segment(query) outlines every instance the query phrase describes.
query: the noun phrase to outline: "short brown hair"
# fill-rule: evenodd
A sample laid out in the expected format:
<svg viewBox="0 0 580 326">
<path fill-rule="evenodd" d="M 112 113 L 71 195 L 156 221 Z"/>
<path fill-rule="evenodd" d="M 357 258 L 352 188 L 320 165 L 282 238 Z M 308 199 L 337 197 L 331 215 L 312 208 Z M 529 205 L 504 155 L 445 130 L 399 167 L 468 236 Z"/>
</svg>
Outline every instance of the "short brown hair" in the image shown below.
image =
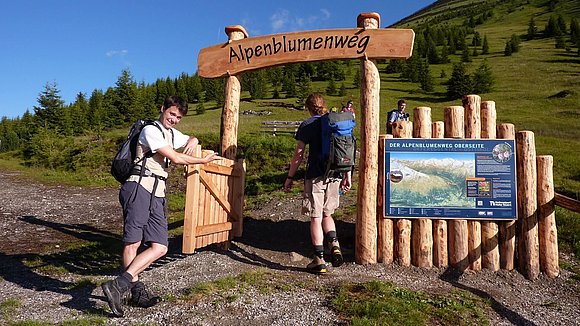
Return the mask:
<svg viewBox="0 0 580 326">
<path fill-rule="evenodd" d="M 402 104 L 406 104 L 406 101 L 404 99 L 400 99 L 397 103 L 398 107 L 399 106 Z"/>
<path fill-rule="evenodd" d="M 173 106 L 176 106 L 181 114 L 184 116 L 187 115 L 188 111 L 188 106 L 187 102 L 178 96 L 170 96 L 165 99 L 163 106 L 163 111 Z"/>
<path fill-rule="evenodd" d="M 323 115 L 327 113 L 328 112 L 325 101 L 321 94 L 319 93 L 312 93 L 307 98 L 305 103 L 306 107 L 309 111 L 310 112 L 315 114 L 316 115 Z"/>
</svg>

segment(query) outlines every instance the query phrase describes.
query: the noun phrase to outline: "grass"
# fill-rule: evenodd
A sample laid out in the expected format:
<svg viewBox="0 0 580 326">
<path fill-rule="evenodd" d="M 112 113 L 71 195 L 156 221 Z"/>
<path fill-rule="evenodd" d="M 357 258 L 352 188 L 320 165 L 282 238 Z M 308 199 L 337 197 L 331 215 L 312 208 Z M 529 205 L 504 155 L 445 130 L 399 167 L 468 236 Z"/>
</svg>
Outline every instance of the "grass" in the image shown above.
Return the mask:
<svg viewBox="0 0 580 326">
<path fill-rule="evenodd" d="M 436 295 L 413 291 L 397 287 L 389 283 L 377 281 L 370 281 L 365 283 L 349 283 L 340 285 L 335 296 L 331 301 L 332 308 L 351 325 L 485 325 L 489 325 L 489 321 L 485 315 L 485 310 L 490 304 L 476 298 L 466 292 L 456 291 L 446 295 Z"/>
<path fill-rule="evenodd" d="M 294 277 L 288 274 L 284 275 L 276 274 L 267 269 L 261 268 L 256 270 L 242 273 L 234 276 L 229 276 L 212 281 L 196 283 L 193 287 L 186 289 L 178 299 L 188 301 L 192 301 L 196 302 L 208 298 L 213 298 L 213 303 L 230 303 L 238 299 L 239 295 L 254 290 L 261 294 L 270 294 L 282 292 L 289 292 L 295 289 L 301 283 L 296 283 Z"/>
<path fill-rule="evenodd" d="M 0 313 L 5 321 L 7 321 L 11 319 L 13 314 L 22 306 L 22 302 L 20 300 L 13 298 L 4 298 L 0 303 Z"/>
<path fill-rule="evenodd" d="M 352 325 L 427 325 L 431 324 L 444 325 L 488 325 L 489 321 L 484 312 L 491 304 L 464 291 L 454 291 L 445 295 L 430 294 L 419 291 L 413 291 L 397 287 L 390 283 L 378 281 L 370 281 L 363 283 L 344 283 L 333 285 L 329 288 L 325 286 L 314 290 L 320 290 L 323 297 L 327 297 L 331 309 L 337 313 L 341 319 Z M 265 269 L 256 270 L 205 282 L 201 282 L 183 292 L 182 296 L 167 298 L 172 301 L 180 300 L 197 302 L 211 300 L 213 305 L 232 303 L 251 290 L 257 291 L 261 294 L 270 294 L 294 291 L 302 289 L 312 289 L 312 284 L 297 281 L 294 276 L 287 274 L 277 274 Z"/>
</svg>

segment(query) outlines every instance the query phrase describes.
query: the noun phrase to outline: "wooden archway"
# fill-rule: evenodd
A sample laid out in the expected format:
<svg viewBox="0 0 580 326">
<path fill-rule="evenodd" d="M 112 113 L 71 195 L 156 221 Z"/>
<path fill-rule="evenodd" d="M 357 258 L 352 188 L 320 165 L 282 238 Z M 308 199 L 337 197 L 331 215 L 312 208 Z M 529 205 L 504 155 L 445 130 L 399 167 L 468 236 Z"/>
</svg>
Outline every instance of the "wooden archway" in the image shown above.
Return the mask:
<svg viewBox="0 0 580 326">
<path fill-rule="evenodd" d="M 224 28 L 229 40 L 225 43 L 202 49 L 198 57 L 198 73 L 201 77 L 210 78 L 226 77 L 225 98 L 221 124 L 221 154 L 226 158 L 235 159 L 237 148 L 237 138 L 239 107 L 241 87 L 237 75 L 247 71 L 292 63 L 345 59 L 361 59 L 361 77 L 362 75 L 360 101 L 361 111 L 360 144 L 361 158 L 359 162 L 359 184 L 357 198 L 356 247 L 355 257 L 357 264 L 377 263 L 377 211 L 378 157 L 380 102 L 380 78 L 375 59 L 408 59 L 412 54 L 414 38 L 414 31 L 410 29 L 380 29 L 380 15 L 376 13 L 361 13 L 357 18 L 357 28 L 307 31 L 269 35 L 250 38 L 242 26 L 229 26 Z"/>
</svg>

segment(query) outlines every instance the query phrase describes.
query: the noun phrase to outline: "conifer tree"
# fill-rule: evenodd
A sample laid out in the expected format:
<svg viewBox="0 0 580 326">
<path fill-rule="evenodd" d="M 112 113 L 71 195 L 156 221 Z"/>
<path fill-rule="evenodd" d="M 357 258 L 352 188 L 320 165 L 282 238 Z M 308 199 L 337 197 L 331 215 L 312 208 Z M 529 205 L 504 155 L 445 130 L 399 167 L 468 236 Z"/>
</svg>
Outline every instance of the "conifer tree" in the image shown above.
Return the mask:
<svg viewBox="0 0 580 326">
<path fill-rule="evenodd" d="M 39 95 L 37 99 L 39 106 L 34 106 L 35 115 L 38 120 L 39 125 L 52 129 L 58 129 L 61 125 L 61 116 L 63 112 L 64 101 L 61 99 L 60 92 L 56 82 L 49 83 L 47 82 L 44 87 L 44 89 Z"/>
<path fill-rule="evenodd" d="M 447 45 L 443 45 L 441 48 L 440 63 L 444 63 L 442 64 L 448 63 L 450 62 L 449 55 L 449 51 Z"/>
<path fill-rule="evenodd" d="M 536 26 L 534 18 L 532 17 L 529 22 L 528 25 L 527 34 L 527 38 L 528 40 L 532 40 L 536 37 L 537 33 L 537 26 Z"/>
<path fill-rule="evenodd" d="M 468 73 L 467 75 L 466 67 L 462 62 L 454 64 L 451 76 L 447 84 L 447 97 L 451 100 L 462 98 L 465 95 L 471 93 L 473 88 L 471 78 Z"/>
<path fill-rule="evenodd" d="M 84 133 L 84 131 L 88 129 L 88 122 L 87 118 L 89 109 L 88 104 L 85 93 L 79 92 L 76 97 L 74 102 L 69 108 L 73 124 L 72 126 L 72 131 L 74 135 L 80 135 Z"/>
<path fill-rule="evenodd" d="M 355 88 L 359 88 L 360 86 L 361 80 L 360 69 L 356 69 L 354 73 L 354 76 L 352 80 L 352 84 Z"/>
<path fill-rule="evenodd" d="M 346 96 L 347 93 L 345 84 L 346 83 L 342 82 L 340 87 L 339 90 L 339 96 L 342 97 Z"/>
<path fill-rule="evenodd" d="M 294 75 L 291 73 L 287 73 L 289 74 L 285 74 L 282 80 L 282 91 L 286 93 L 286 98 L 296 97 L 296 83 Z"/>
<path fill-rule="evenodd" d="M 300 103 L 304 103 L 304 102 L 311 92 L 311 82 L 310 78 L 306 73 L 302 74 L 298 82 L 297 89 L 297 94 L 298 100 Z"/>
<path fill-rule="evenodd" d="M 484 55 L 489 54 L 489 45 L 488 40 L 486 35 L 484 35 L 482 49 L 482 54 Z"/>
<path fill-rule="evenodd" d="M 511 43 L 512 42 L 508 40 L 505 45 L 504 52 L 504 56 L 510 56 L 512 55 L 512 51 L 513 47 Z"/>
<path fill-rule="evenodd" d="M 89 99 L 89 103 L 88 122 L 90 129 L 97 131 L 103 130 L 105 126 L 104 122 L 105 120 L 105 113 L 103 107 L 103 98 L 104 96 L 101 90 L 94 89 Z"/>
<path fill-rule="evenodd" d="M 421 89 L 427 92 L 432 92 L 434 89 L 433 83 L 433 79 L 430 72 L 429 66 L 429 62 L 427 61 L 421 60 L 419 64 L 418 70 L 418 74 L 419 80 L 421 87 Z"/>
<path fill-rule="evenodd" d="M 494 80 L 493 74 L 491 68 L 485 59 L 480 66 L 476 70 L 473 77 L 473 92 L 477 94 L 488 93 L 492 91 Z"/>
<path fill-rule="evenodd" d="M 565 20 L 562 15 L 558 15 L 557 20 L 557 24 L 562 34 L 566 34 L 567 32 L 567 26 Z"/>
<path fill-rule="evenodd" d="M 118 111 L 121 118 L 126 123 L 135 121 L 141 115 L 136 106 L 136 84 L 128 69 L 124 69 L 116 82 L 115 93 L 116 95 L 114 105 Z"/>
<path fill-rule="evenodd" d="M 179 97 L 187 102 L 191 102 L 191 101 L 188 96 L 187 90 L 186 81 L 188 77 L 185 73 L 182 73 L 179 78 L 176 78 L 175 83 L 175 95 L 179 96 Z"/>
<path fill-rule="evenodd" d="M 461 61 L 467 63 L 472 61 L 470 52 L 469 51 L 469 47 L 468 49 L 467 47 L 463 49 L 462 54 Z"/>
<path fill-rule="evenodd" d="M 249 72 L 243 75 L 242 82 L 242 87 L 245 87 L 249 92 L 252 99 L 261 99 L 265 98 L 267 91 L 267 78 L 265 70 L 258 70 L 256 71 Z"/>
<path fill-rule="evenodd" d="M 201 83 L 201 79 L 198 74 L 197 72 L 196 74 L 188 78 L 187 85 L 186 83 L 186 88 L 188 96 L 188 101 L 192 102 L 197 102 L 201 100 L 201 95 L 203 91 L 203 88 Z"/>
<path fill-rule="evenodd" d="M 472 46 L 481 46 L 481 37 L 479 33 L 480 32 L 475 32 L 472 41 Z"/>
<path fill-rule="evenodd" d="M 327 84 L 326 91 L 326 95 L 335 95 L 337 90 L 335 82 L 333 78 L 330 78 Z"/>
</svg>

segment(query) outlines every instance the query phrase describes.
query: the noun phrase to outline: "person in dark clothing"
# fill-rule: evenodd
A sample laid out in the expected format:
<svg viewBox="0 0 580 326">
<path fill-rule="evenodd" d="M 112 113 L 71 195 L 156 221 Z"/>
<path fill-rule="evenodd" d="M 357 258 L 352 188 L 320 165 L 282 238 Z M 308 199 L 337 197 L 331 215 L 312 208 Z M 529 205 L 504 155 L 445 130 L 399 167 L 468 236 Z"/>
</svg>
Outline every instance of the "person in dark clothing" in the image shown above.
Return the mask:
<svg viewBox="0 0 580 326">
<path fill-rule="evenodd" d="M 330 250 L 333 267 L 340 267 L 343 263 L 343 259 L 336 233 L 336 227 L 332 215 L 339 205 L 339 189 L 345 192 L 351 188 L 351 172 L 335 175 L 326 176 L 326 162 L 321 158 L 322 148 L 322 134 L 320 117 L 328 112 L 324 99 L 319 93 L 313 93 L 306 99 L 306 106 L 311 116 L 299 126 L 295 137 L 297 141 L 295 150 L 283 188 L 288 192 L 291 188 L 298 168 L 302 162 L 306 145 L 310 146 L 305 177 L 303 197 L 302 213 L 310 217 L 310 232 L 314 253 L 314 260 L 306 266 L 308 270 L 315 273 L 322 274 L 327 272 L 327 266 L 324 257 L 324 239 L 326 235 L 328 249 Z"/>
<path fill-rule="evenodd" d="M 392 128 L 393 124 L 397 121 L 408 121 L 409 119 L 409 114 L 405 112 L 406 106 L 407 105 L 405 100 L 404 99 L 400 99 L 397 104 L 397 108 L 390 111 L 389 112 L 387 118 L 387 132 L 388 134 L 392 134 Z"/>
</svg>

